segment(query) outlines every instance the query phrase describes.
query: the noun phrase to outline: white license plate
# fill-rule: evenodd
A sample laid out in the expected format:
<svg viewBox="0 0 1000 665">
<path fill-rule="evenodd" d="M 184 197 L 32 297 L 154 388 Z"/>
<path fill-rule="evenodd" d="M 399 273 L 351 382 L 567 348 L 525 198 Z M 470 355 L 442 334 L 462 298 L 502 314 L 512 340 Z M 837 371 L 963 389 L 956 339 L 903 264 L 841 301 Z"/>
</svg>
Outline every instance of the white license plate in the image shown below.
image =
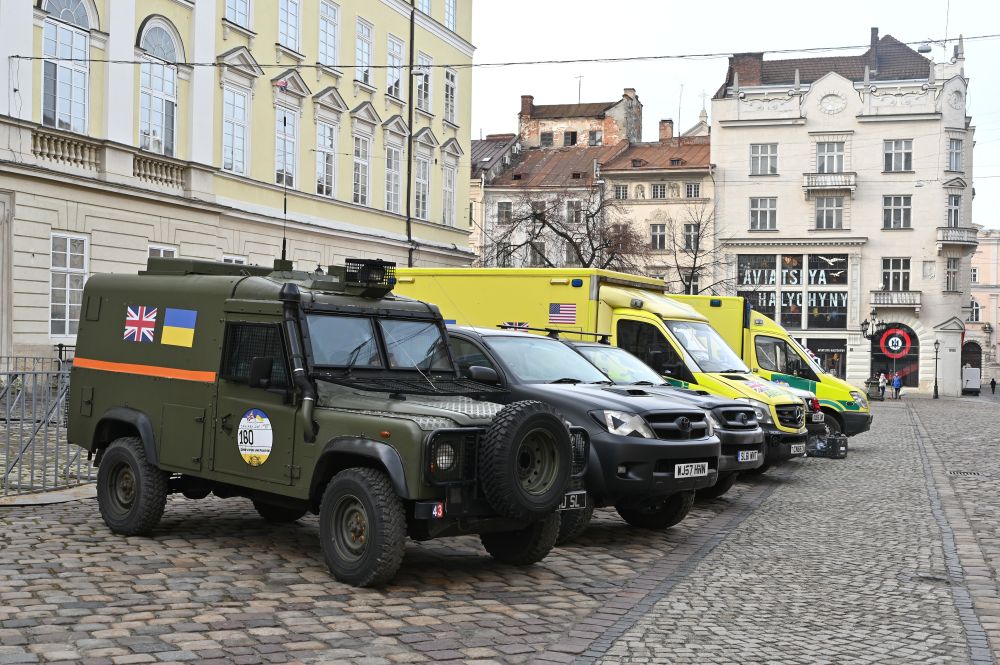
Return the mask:
<svg viewBox="0 0 1000 665">
<path fill-rule="evenodd" d="M 802 444 L 791 444 L 791 454 L 804 454 L 806 446 L 803 442 Z"/>
<path fill-rule="evenodd" d="M 759 451 L 753 450 L 747 451 L 738 451 L 737 458 L 737 462 L 754 462 L 758 461 L 759 457 Z"/>
<path fill-rule="evenodd" d="M 586 508 L 587 504 L 587 492 L 584 490 L 567 492 L 564 496 L 562 502 L 559 507 L 559 510 L 573 510 Z"/>
<path fill-rule="evenodd" d="M 695 463 L 675 464 L 674 474 L 675 478 L 682 478 L 706 476 L 708 473 L 708 462 L 701 462 L 699 463 Z"/>
<path fill-rule="evenodd" d="M 811 413 L 811 422 L 816 423 L 825 421 L 825 414 L 821 412 Z"/>
</svg>

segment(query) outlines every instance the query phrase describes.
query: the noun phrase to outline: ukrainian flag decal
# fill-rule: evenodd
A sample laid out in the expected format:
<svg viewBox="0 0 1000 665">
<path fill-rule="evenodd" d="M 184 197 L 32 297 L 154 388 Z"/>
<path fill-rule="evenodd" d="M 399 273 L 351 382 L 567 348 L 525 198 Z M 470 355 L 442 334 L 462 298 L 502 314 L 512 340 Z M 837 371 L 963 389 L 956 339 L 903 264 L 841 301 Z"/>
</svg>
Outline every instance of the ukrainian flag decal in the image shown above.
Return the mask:
<svg viewBox="0 0 1000 665">
<path fill-rule="evenodd" d="M 197 314 L 196 310 L 166 308 L 161 336 L 161 344 L 192 348 Z"/>
</svg>

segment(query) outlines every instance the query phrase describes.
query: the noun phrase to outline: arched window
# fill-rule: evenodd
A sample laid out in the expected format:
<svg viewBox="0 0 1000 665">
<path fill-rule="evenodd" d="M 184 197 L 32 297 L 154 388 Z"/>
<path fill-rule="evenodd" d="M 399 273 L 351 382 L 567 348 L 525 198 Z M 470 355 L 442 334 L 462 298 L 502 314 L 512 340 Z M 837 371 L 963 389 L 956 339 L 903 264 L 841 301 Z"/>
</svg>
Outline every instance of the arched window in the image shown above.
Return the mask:
<svg viewBox="0 0 1000 665">
<path fill-rule="evenodd" d="M 173 157 L 175 145 L 177 92 L 177 63 L 178 45 L 170 30 L 171 26 L 158 16 L 145 21 L 139 45 L 146 55 L 140 71 L 140 125 L 139 144 L 141 149 Z"/>
<path fill-rule="evenodd" d="M 91 22 L 87 7 L 83 0 L 45 0 L 42 8 L 50 14 L 43 27 L 43 85 L 42 118 L 43 125 L 80 133 L 86 133 L 87 122 L 89 78 L 89 31 Z"/>
<path fill-rule="evenodd" d="M 968 320 L 970 322 L 979 322 L 981 314 L 981 308 L 978 302 L 974 299 L 972 299 L 970 305 L 970 312 Z"/>
</svg>

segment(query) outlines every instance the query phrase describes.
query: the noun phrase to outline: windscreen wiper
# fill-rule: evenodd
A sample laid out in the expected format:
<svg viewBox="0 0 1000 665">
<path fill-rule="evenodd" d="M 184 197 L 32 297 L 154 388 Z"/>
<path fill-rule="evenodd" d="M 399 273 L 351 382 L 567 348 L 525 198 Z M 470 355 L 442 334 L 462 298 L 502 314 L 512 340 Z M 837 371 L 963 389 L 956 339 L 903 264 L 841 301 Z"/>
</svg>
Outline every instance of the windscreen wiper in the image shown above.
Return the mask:
<svg viewBox="0 0 1000 665">
<path fill-rule="evenodd" d="M 589 385 L 614 385 L 614 382 L 613 382 L 609 380 L 598 380 L 600 381 L 596 381 L 588 382 Z"/>
<path fill-rule="evenodd" d="M 558 379 L 548 382 L 551 384 L 578 384 L 583 382 L 579 379 L 570 377 L 566 377 Z"/>
</svg>

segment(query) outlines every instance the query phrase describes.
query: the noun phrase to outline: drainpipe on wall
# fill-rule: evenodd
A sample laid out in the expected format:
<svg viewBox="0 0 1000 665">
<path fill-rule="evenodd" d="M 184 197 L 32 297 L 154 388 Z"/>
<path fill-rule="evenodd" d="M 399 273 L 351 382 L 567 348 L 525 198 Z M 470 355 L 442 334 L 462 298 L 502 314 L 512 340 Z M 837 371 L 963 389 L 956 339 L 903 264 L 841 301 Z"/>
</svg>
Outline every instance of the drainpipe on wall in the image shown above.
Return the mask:
<svg viewBox="0 0 1000 665">
<path fill-rule="evenodd" d="M 408 250 L 407 267 L 413 267 L 414 245 L 412 235 L 412 179 L 413 157 L 414 83 L 415 43 L 415 0 L 411 0 L 408 79 L 408 96 L 407 100 L 408 116 L 407 127 L 408 131 L 407 154 L 406 216 L 406 231 Z"/>
</svg>

